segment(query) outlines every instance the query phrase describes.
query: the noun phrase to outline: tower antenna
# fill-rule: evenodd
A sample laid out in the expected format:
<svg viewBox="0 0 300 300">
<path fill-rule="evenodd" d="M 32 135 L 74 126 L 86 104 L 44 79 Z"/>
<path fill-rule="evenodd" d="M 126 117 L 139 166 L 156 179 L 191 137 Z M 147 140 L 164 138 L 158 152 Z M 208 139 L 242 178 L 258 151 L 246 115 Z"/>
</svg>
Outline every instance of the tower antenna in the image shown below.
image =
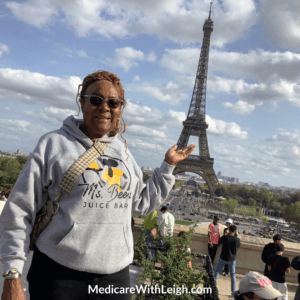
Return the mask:
<svg viewBox="0 0 300 300">
<path fill-rule="evenodd" d="M 211 10 L 212 4 L 213 2 L 211 0 L 210 4 L 210 8 L 209 15 L 208 19 L 211 19 Z"/>
</svg>

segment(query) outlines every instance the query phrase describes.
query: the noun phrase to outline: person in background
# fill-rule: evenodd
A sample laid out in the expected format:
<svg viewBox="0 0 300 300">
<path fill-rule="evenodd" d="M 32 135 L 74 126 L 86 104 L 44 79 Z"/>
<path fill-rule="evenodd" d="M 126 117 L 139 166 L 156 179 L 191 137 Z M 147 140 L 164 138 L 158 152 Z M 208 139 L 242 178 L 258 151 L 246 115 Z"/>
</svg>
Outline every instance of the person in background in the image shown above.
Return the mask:
<svg viewBox="0 0 300 300">
<path fill-rule="evenodd" d="M 175 224 L 175 220 L 174 216 L 170 213 L 168 212 L 168 208 L 165 206 L 164 205 L 161 209 L 162 214 L 160 216 L 157 221 L 157 225 L 160 225 L 160 237 L 161 237 L 158 242 L 159 247 L 163 247 L 164 243 L 164 237 L 167 236 L 173 236 L 173 228 Z M 164 251 L 161 251 L 162 254 L 164 254 Z"/>
<path fill-rule="evenodd" d="M 228 218 L 226 221 L 226 224 L 227 228 L 224 228 L 223 235 L 225 235 L 225 231 L 229 232 L 229 228 L 233 223 L 232 219 Z M 229 268 L 228 264 L 225 264 L 222 273 L 223 276 L 228 276 L 229 272 Z M 235 232 L 235 236 L 237 236 L 237 232 Z"/>
<path fill-rule="evenodd" d="M 10 188 L 6 188 L 4 192 L 6 198 L 8 199 L 11 192 L 11 189 Z"/>
<path fill-rule="evenodd" d="M 151 232 L 152 229 L 156 228 L 158 232 L 158 226 L 156 223 L 158 219 L 157 212 L 156 210 L 155 210 L 150 213 L 145 221 L 145 229 L 146 227 L 145 233 L 146 237 L 145 241 L 148 246 L 150 247 L 155 245 L 155 236 Z M 146 259 L 149 255 L 150 259 L 153 259 L 155 252 L 155 250 L 151 249 L 149 249 L 149 251 L 148 255 L 145 248 L 145 255 Z"/>
<path fill-rule="evenodd" d="M 5 196 L 5 192 L 3 190 L 1 193 L 0 201 L 5 201 L 6 203 L 7 199 Z"/>
<path fill-rule="evenodd" d="M 264 300 L 275 299 L 283 295 L 273 287 L 270 279 L 257 272 L 253 272 L 251 271 L 242 278 L 239 284 L 239 290 L 234 292 L 233 295 L 235 300 Z"/>
<path fill-rule="evenodd" d="M 212 262 L 213 265 L 214 261 L 216 255 L 218 244 L 220 237 L 220 231 L 219 218 L 218 216 L 214 216 L 213 223 L 208 226 L 208 252 Z"/>
<path fill-rule="evenodd" d="M 268 262 L 268 260 L 271 254 L 275 254 L 276 253 L 275 246 L 278 244 L 282 243 L 282 239 L 281 235 L 277 234 L 273 236 L 273 243 L 270 243 L 264 246 L 264 248 L 262 252 L 261 258 L 262 260 L 266 265 L 265 264 L 264 275 L 267 277 L 269 277 L 269 273 L 267 264 Z"/>
<path fill-rule="evenodd" d="M 160 225 L 160 233 L 161 237 L 164 237 L 168 235 L 171 236 L 173 236 L 173 228 L 175 224 L 175 220 L 174 216 L 170 213 L 168 212 L 168 208 L 165 206 L 164 205 L 161 209 L 162 214 L 160 216 L 157 221 L 157 225 Z"/>
<path fill-rule="evenodd" d="M 235 236 L 235 235 L 237 228 L 234 224 L 229 227 L 229 233 L 228 235 L 224 235 L 220 238 L 219 243 L 219 244 L 223 244 L 222 249 L 222 250 L 214 275 L 216 283 L 217 281 L 220 273 L 221 273 L 223 267 L 226 263 L 230 266 L 229 267 L 231 278 L 231 289 L 232 295 L 234 291 L 235 293 L 236 287 L 236 278 L 235 273 L 236 259 L 237 249 L 240 245 L 240 239 Z"/>
<path fill-rule="evenodd" d="M 291 265 L 295 270 L 299 271 L 300 269 L 300 256 L 296 256 L 292 261 Z M 300 273 L 298 273 L 298 282 L 299 284 L 297 288 L 294 300 L 300 300 Z"/>
<path fill-rule="evenodd" d="M 224 235 L 227 235 L 229 233 L 229 229 L 227 228 L 225 228 L 224 231 Z"/>
<path fill-rule="evenodd" d="M 277 300 L 288 300 L 288 290 L 285 278 L 285 273 L 290 273 L 290 262 L 288 258 L 289 257 L 283 256 L 284 246 L 284 245 L 279 243 L 275 247 L 276 252 L 275 254 L 271 254 L 268 260 L 268 263 L 269 277 L 271 281 L 274 288 L 278 290 L 283 295 Z"/>
</svg>

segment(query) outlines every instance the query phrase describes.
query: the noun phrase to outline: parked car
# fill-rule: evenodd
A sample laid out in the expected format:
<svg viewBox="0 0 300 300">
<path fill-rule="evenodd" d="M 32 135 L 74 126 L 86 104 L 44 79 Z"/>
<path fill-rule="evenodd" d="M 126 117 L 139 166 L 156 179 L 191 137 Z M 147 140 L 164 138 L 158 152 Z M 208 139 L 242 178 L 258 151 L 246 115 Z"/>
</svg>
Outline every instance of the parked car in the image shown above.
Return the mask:
<svg viewBox="0 0 300 300">
<path fill-rule="evenodd" d="M 238 222 L 234 222 L 233 226 L 234 225 L 240 225 L 240 223 Z"/>
</svg>

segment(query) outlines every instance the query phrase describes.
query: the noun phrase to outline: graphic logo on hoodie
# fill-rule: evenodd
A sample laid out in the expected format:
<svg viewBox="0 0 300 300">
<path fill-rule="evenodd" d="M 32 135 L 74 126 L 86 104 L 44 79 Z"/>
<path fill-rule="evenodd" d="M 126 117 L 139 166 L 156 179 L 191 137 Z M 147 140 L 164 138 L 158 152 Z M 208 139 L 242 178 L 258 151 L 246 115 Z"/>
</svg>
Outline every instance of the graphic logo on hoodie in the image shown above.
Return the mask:
<svg viewBox="0 0 300 300">
<path fill-rule="evenodd" d="M 88 195 L 90 196 L 92 200 L 96 198 L 103 198 L 103 189 L 108 182 L 107 190 L 110 197 L 105 196 L 105 197 L 109 203 L 116 198 L 131 198 L 131 193 L 125 192 L 130 190 L 130 179 L 124 172 L 124 171 L 118 168 L 119 164 L 118 160 L 110 159 L 103 159 L 102 162 L 103 166 L 107 166 L 107 169 L 99 167 L 96 162 L 92 162 L 82 175 L 82 178 L 85 184 L 78 184 L 81 185 L 87 186 L 83 196 Z M 96 173 L 99 179 L 99 181 L 91 184 L 87 183 L 84 174 L 88 171 L 92 171 Z"/>
</svg>

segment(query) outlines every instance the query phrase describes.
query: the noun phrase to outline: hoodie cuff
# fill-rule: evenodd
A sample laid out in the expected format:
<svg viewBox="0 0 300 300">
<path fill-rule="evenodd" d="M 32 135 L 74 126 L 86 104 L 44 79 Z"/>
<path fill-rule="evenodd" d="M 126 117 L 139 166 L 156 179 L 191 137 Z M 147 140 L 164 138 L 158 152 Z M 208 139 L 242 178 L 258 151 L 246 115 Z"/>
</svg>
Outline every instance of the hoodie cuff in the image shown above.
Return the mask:
<svg viewBox="0 0 300 300">
<path fill-rule="evenodd" d="M 8 271 L 14 268 L 16 268 L 22 276 L 23 272 L 24 264 L 25 263 L 24 260 L 16 259 L 13 260 L 5 261 L 3 263 L 3 273 L 2 275 Z"/>
<path fill-rule="evenodd" d="M 173 170 L 175 169 L 176 165 L 171 165 L 167 163 L 164 160 L 160 167 L 161 172 L 165 174 L 172 174 Z"/>
</svg>

